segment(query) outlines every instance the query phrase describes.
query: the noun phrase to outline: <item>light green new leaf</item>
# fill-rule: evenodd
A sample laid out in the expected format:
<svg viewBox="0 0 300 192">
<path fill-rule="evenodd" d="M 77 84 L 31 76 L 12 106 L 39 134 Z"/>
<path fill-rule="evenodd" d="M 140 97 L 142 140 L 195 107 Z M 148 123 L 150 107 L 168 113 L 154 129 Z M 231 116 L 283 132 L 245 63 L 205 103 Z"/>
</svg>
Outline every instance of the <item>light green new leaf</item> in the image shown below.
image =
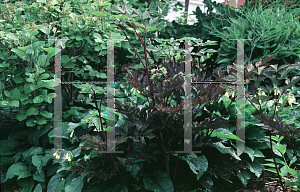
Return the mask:
<svg viewBox="0 0 300 192">
<path fill-rule="evenodd" d="M 41 111 L 40 114 L 46 118 L 52 118 L 53 114 L 46 111 Z"/>
</svg>

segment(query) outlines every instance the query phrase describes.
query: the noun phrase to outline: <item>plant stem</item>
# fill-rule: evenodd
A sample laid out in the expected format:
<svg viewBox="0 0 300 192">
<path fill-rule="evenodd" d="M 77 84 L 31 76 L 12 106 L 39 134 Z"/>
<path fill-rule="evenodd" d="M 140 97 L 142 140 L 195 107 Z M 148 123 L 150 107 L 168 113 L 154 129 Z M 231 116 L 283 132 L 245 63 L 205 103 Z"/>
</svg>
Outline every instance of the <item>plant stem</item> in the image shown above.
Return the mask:
<svg viewBox="0 0 300 192">
<path fill-rule="evenodd" d="M 277 176 L 279 179 L 279 180 L 284 192 L 286 191 L 285 187 L 281 179 L 281 176 L 279 175 L 278 166 L 277 168 L 277 163 L 276 163 L 273 151 L 272 143 L 271 134 L 271 130 L 269 130 L 269 132 L 270 144 L 272 157 L 275 165 L 276 173 L 277 171 Z"/>
<path fill-rule="evenodd" d="M 169 165 L 167 156 L 166 151 L 164 144 L 163 137 L 160 129 L 159 131 L 160 137 L 162 145 L 162 146 L 164 153 L 165 159 L 166 169 L 168 176 L 170 176 Z"/>
</svg>

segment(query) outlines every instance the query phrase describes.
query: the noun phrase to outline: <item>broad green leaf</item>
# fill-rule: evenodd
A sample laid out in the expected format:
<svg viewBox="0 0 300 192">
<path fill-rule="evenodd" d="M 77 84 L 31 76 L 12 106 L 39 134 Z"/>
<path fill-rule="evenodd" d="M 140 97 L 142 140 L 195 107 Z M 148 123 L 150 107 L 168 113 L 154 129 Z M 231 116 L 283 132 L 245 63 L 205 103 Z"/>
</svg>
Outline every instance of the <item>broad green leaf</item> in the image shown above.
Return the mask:
<svg viewBox="0 0 300 192">
<path fill-rule="evenodd" d="M 148 11 L 145 11 L 142 15 L 142 19 L 146 19 L 150 17 L 150 15 Z"/>
<path fill-rule="evenodd" d="M 51 34 L 50 33 L 50 29 L 48 27 L 44 27 L 40 29 L 38 29 L 47 35 Z"/>
<path fill-rule="evenodd" d="M 37 115 L 38 113 L 38 109 L 34 107 L 29 108 L 26 112 L 26 115 Z"/>
<path fill-rule="evenodd" d="M 42 157 L 44 156 L 40 155 L 33 155 L 32 157 L 32 161 L 33 165 L 37 168 L 38 171 L 42 171 Z"/>
<path fill-rule="evenodd" d="M 4 89 L 4 85 L 1 81 L 0 83 L 0 90 L 3 90 Z"/>
<path fill-rule="evenodd" d="M 39 67 L 43 67 L 46 63 L 47 59 L 47 55 L 42 54 L 44 55 L 39 55 L 38 59 L 38 63 L 37 63 Z"/>
<path fill-rule="evenodd" d="M 11 91 L 11 95 L 13 100 L 19 100 L 20 98 L 20 91 L 16 88 Z"/>
<path fill-rule="evenodd" d="M 33 127 L 35 124 L 33 119 L 27 119 L 26 124 L 28 127 Z"/>
<path fill-rule="evenodd" d="M 52 118 L 53 114 L 46 111 L 41 111 L 40 114 L 46 118 Z"/>
<path fill-rule="evenodd" d="M 246 186 L 251 177 L 251 172 L 250 174 L 249 170 L 244 170 L 242 169 L 238 171 L 237 175 L 240 180 L 243 184 L 245 186 Z"/>
<path fill-rule="evenodd" d="M 23 82 L 23 78 L 19 76 L 14 76 L 12 79 L 17 83 L 22 83 Z M 0 87 L 1 87 L 1 86 L 0 85 Z M 0 88 L 0 90 L 1 90 L 1 89 Z"/>
<path fill-rule="evenodd" d="M 37 124 L 40 125 L 47 124 L 47 123 L 46 119 L 42 118 L 38 118 L 37 120 Z"/>
<path fill-rule="evenodd" d="M 13 100 L 15 101 L 12 101 L 8 104 L 12 107 L 19 107 L 19 101 Z"/>
<path fill-rule="evenodd" d="M 282 145 L 276 145 L 275 148 L 279 150 L 283 156 L 286 152 L 286 147 Z"/>
<path fill-rule="evenodd" d="M 240 138 L 233 134 L 229 131 L 227 129 L 221 128 L 217 128 L 219 129 L 214 130 L 212 134 L 211 133 L 211 137 L 227 138 L 230 139 L 238 140 L 242 142 L 244 142 L 244 141 L 240 139 Z"/>
<path fill-rule="evenodd" d="M 16 118 L 18 121 L 22 121 L 26 119 L 27 117 L 27 115 L 20 113 L 18 113 L 16 117 Z"/>
<path fill-rule="evenodd" d="M 24 178 L 28 177 L 32 175 L 30 172 L 29 167 L 28 167 L 21 162 L 18 162 L 10 166 L 8 170 L 7 169 L 6 177 L 4 182 L 5 182 L 9 179 L 11 179 L 15 176 L 18 176 L 18 180 L 22 178 Z"/>
<path fill-rule="evenodd" d="M 38 184 L 34 190 L 33 192 L 42 192 L 42 188 L 40 184 Z"/>
<path fill-rule="evenodd" d="M 249 165 L 249 170 L 256 175 L 257 178 L 259 178 L 262 173 L 262 172 L 264 168 L 256 159 L 252 162 L 248 162 L 247 160 L 247 164 Z"/>
<path fill-rule="evenodd" d="M 80 176 L 75 178 L 76 179 L 73 179 L 69 185 L 66 185 L 65 190 L 65 192 L 81 192 L 83 187 L 84 181 L 83 182 L 84 177 L 88 174 L 86 173 L 81 173 L 81 175 Z"/>
<path fill-rule="evenodd" d="M 62 172 L 59 172 L 57 173 L 52 177 L 48 183 L 47 188 L 47 192 L 55 192 L 59 191 L 58 189 L 59 188 L 59 184 L 62 180 L 63 182 L 63 177 L 66 175 Z M 60 191 L 60 192 L 62 191 L 60 190 Z"/>
<path fill-rule="evenodd" d="M 15 53 L 21 58 L 24 60 L 26 60 L 25 55 L 25 53 L 23 51 L 13 48 L 10 50 Z"/>
<path fill-rule="evenodd" d="M 143 178 L 143 182 L 146 189 L 149 190 L 159 192 L 172 192 L 174 191 L 174 187 L 172 181 L 166 173 L 161 171 L 156 171 L 149 173 L 145 173 L 144 177 Z"/>
<path fill-rule="evenodd" d="M 232 156 L 238 160 L 242 160 L 237 155 L 235 152 L 235 151 L 232 150 L 231 147 L 229 147 L 223 146 L 225 145 L 221 142 L 215 142 L 217 143 L 208 144 L 216 148 L 222 153 L 224 154 L 227 153 L 231 154 Z"/>
<path fill-rule="evenodd" d="M 41 79 L 45 79 L 49 78 L 50 75 L 48 73 L 44 73 L 40 75 L 42 76 L 38 77 Z"/>
<path fill-rule="evenodd" d="M 18 40 L 18 38 L 13 35 L 15 34 L 8 34 L 5 36 L 9 39 Z"/>
<path fill-rule="evenodd" d="M 64 64 L 68 62 L 69 60 L 69 56 L 67 55 L 62 55 L 61 62 Z"/>
<path fill-rule="evenodd" d="M 41 95 L 39 95 L 37 96 L 33 99 L 34 104 L 35 103 L 39 103 L 43 102 L 43 97 Z"/>
<path fill-rule="evenodd" d="M 207 170 L 208 166 L 208 162 L 205 156 L 200 156 L 198 157 L 195 153 L 191 153 L 186 156 L 180 157 L 180 158 L 184 160 L 188 163 L 190 168 L 193 172 L 193 173 L 197 175 L 197 180 L 201 179 L 200 178 L 204 173 Z"/>
</svg>

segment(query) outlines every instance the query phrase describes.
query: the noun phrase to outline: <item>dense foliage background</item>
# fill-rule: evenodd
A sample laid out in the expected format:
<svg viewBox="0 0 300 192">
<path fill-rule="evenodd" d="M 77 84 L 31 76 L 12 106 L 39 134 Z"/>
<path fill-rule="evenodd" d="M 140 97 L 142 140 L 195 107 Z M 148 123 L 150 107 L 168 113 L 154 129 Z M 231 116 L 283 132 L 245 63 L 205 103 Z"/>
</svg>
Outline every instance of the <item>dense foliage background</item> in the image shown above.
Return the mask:
<svg viewBox="0 0 300 192">
<path fill-rule="evenodd" d="M 209 1 L 204 1 L 208 8 L 207 13 L 202 13 L 198 7 L 194 13 L 198 21 L 193 25 L 186 25 L 176 21 L 170 22 L 163 19 L 171 8 L 169 0 L 161 1 L 125 0 L 104 1 L 72 0 L 39 0 L 35 1 L 13 1 L 0 3 L 0 76 L 1 184 L 5 191 L 15 186 L 27 192 L 50 191 L 182 191 L 231 191 L 251 187 L 251 182 L 260 179 L 267 171 L 276 174 L 278 187 L 285 191 L 288 187 L 298 191 L 300 187 L 299 96 L 299 9 L 297 3 L 284 5 L 282 1 L 270 1 L 266 3 L 247 3 L 238 10 Z M 253 39 L 245 42 L 245 151 L 241 154 L 236 154 L 236 140 L 243 141 L 236 136 L 236 99 L 235 88 L 226 84 L 193 84 L 191 92 L 193 149 L 202 153 L 175 153 L 184 149 L 184 132 L 185 78 L 184 38 L 189 38 L 192 46 L 192 81 L 236 81 L 236 42 L 230 39 Z M 69 81 L 105 81 L 107 61 L 106 38 L 120 37 L 125 41 L 115 42 L 115 116 L 116 150 L 124 153 L 104 153 L 107 149 L 107 90 L 105 85 L 75 83 L 62 85 L 62 97 L 63 125 L 62 130 L 63 150 L 54 149 L 54 90 L 58 83 Z M 61 39 L 65 37 L 70 40 L 62 40 L 62 79 L 54 79 L 54 57 L 58 51 L 50 38 Z M 122 66 L 129 63 L 129 67 L 122 71 Z M 212 12 L 214 6 L 218 13 Z M 158 6 L 164 11 L 159 13 Z M 287 175 L 294 179 L 287 180 Z"/>
</svg>

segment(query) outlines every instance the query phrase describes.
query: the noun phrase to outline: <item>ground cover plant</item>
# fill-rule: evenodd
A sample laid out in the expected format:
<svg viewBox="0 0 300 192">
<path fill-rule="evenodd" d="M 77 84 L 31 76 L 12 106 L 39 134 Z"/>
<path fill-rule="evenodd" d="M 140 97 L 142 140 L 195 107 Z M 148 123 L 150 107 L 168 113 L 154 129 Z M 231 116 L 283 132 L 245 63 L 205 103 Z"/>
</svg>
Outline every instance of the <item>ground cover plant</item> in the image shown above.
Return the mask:
<svg viewBox="0 0 300 192">
<path fill-rule="evenodd" d="M 1 55 L 1 107 L 5 110 L 13 108 L 11 113 L 3 113 L 13 120 L 12 130 L 7 129 L 8 139 L 1 140 L 1 183 L 14 181 L 25 191 L 177 191 L 208 190 L 221 191 L 218 185 L 222 180 L 226 181 L 231 190 L 245 187 L 251 179 L 258 179 L 265 170 L 276 173 L 283 192 L 289 185 L 295 189 L 299 188 L 299 174 L 296 167 L 299 163 L 299 103 L 295 101 L 299 94 L 299 64 L 275 65 L 270 63 L 275 56 L 263 57 L 260 61 L 246 64 L 245 73 L 246 98 L 245 106 L 246 150 L 241 156 L 236 153 L 236 125 L 236 108 L 234 88 L 227 85 L 209 84 L 197 84 L 192 87 L 193 144 L 192 149 L 202 153 L 179 154 L 175 152 L 183 149 L 184 102 L 185 94 L 184 79 L 190 78 L 194 81 L 236 81 L 235 65 L 228 64 L 217 69 L 211 75 L 207 75 L 205 70 L 193 68 L 192 76 L 187 78 L 184 73 L 185 65 L 184 43 L 186 39 L 197 49 L 191 56 L 199 56 L 204 63 L 215 50 L 205 48 L 217 42 L 185 37 L 176 39 L 148 38 L 148 33 L 154 32 L 156 27 L 163 28 L 158 17 L 152 17 L 150 2 L 143 2 L 138 7 L 130 6 L 134 1 L 114 2 L 115 7 L 108 3 L 99 1 L 83 4 L 72 2 L 34 2 L 27 10 L 32 13 L 37 5 L 44 4 L 48 14 L 25 14 L 30 21 L 34 16 L 56 21 L 57 26 L 35 23 L 28 26 L 22 21 L 2 24 L 1 40 L 3 51 Z M 103 153 L 107 148 L 107 116 L 106 89 L 105 85 L 73 84 L 74 92 L 66 89 L 63 104 L 63 150 L 50 154 L 44 152 L 53 148 L 53 91 L 55 83 L 53 74 L 48 74 L 46 70 L 52 71 L 50 64 L 55 54 L 53 43 L 43 40 L 43 35 L 55 35 L 59 30 L 62 38 L 66 32 L 77 47 L 73 48 L 71 43 L 67 41 L 63 42 L 63 52 L 69 56 L 62 56 L 63 66 L 72 70 L 79 79 L 100 78 L 105 79 L 106 75 L 97 71 L 91 60 L 106 53 L 104 38 L 115 36 L 128 40 L 124 45 L 137 63 L 130 69 L 126 75 L 115 83 L 116 149 L 124 154 Z M 12 17 L 21 18 L 19 14 L 27 7 L 24 3 L 22 9 L 11 8 L 12 4 L 4 3 L 1 8 L 4 18 Z M 83 51 L 85 42 L 98 47 L 93 51 L 100 52 L 91 56 Z M 109 23 L 111 32 L 103 29 L 106 25 L 97 26 L 100 21 Z M 288 173 L 296 180 L 283 183 L 283 179 Z M 261 80 L 271 79 L 272 84 L 263 85 Z M 65 14 L 66 9 L 73 13 Z M 92 16 L 88 19 L 83 13 Z M 148 44 L 149 40 L 156 43 Z M 77 52 L 78 56 L 71 57 Z M 81 19 L 77 14 L 82 14 Z M 22 65 L 24 69 L 18 67 Z"/>
</svg>

